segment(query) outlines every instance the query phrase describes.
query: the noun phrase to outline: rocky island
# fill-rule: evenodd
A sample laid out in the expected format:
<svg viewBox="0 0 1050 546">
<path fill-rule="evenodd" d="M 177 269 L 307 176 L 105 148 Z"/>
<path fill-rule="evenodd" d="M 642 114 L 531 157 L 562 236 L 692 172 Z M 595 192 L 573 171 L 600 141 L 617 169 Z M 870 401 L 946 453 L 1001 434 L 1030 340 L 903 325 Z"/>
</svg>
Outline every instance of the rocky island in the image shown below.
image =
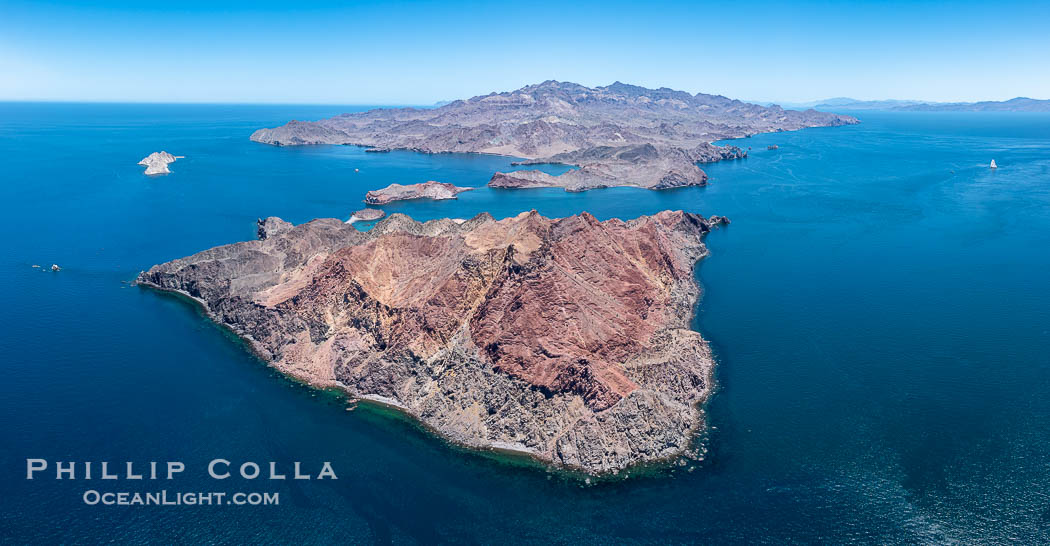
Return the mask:
<svg viewBox="0 0 1050 546">
<path fill-rule="evenodd" d="M 347 223 L 352 223 L 357 221 L 361 221 L 365 222 L 379 220 L 385 216 L 385 211 L 378 209 L 366 208 L 357 211 L 353 213 Z"/>
<path fill-rule="evenodd" d="M 175 156 L 165 151 L 160 152 L 154 152 L 141 160 L 138 164 L 146 167 L 144 174 L 149 175 L 170 174 L 169 164 L 184 156 Z"/>
<path fill-rule="evenodd" d="M 199 302 L 211 317 L 243 337 L 261 357 L 279 370 L 315 385 L 342 388 L 355 396 L 397 406 L 446 438 L 469 447 L 518 450 L 550 463 L 597 473 L 616 472 L 631 465 L 676 456 L 687 449 L 695 431 L 704 424 L 700 404 L 710 393 L 713 363 L 709 346 L 689 325 L 700 290 L 693 277 L 694 266 L 707 252 L 702 240 L 707 232 L 728 219 L 668 211 L 627 221 L 599 221 L 587 213 L 559 219 L 545 218 L 533 211 L 499 221 L 484 213 L 468 221 L 436 220 L 421 223 L 401 214 L 390 215 L 365 233 L 337 219 L 322 219 L 295 226 L 274 217 L 259 221 L 258 240 L 222 246 L 156 266 L 139 275 L 138 284 L 183 294 Z"/>
<path fill-rule="evenodd" d="M 506 155 L 526 159 L 529 164 L 550 163 L 570 164 L 578 168 L 556 177 L 535 170 L 495 173 L 489 185 L 503 188 L 560 187 L 573 191 L 615 186 L 632 186 L 654 189 L 706 184 L 707 175 L 695 164 L 747 156 L 740 148 L 712 146 L 713 141 L 750 136 L 759 133 L 858 123 L 853 117 L 823 112 L 785 110 L 777 106 L 765 107 L 715 95 L 695 94 L 663 88 L 649 89 L 617 82 L 608 86 L 592 88 L 568 82 L 549 81 L 508 92 L 491 94 L 452 102 L 438 108 L 376 109 L 313 122 L 294 121 L 277 128 L 257 130 L 250 139 L 274 145 L 343 144 L 363 146 L 375 151 L 405 149 L 428 153 L 464 152 Z"/>
<path fill-rule="evenodd" d="M 457 194 L 474 189 L 467 187 L 459 187 L 451 184 L 434 181 L 428 181 L 424 183 L 406 185 L 392 184 L 383 189 L 368 191 L 365 197 L 365 203 L 372 205 L 381 205 L 400 200 L 425 199 L 437 200 L 456 199 Z"/>
</svg>

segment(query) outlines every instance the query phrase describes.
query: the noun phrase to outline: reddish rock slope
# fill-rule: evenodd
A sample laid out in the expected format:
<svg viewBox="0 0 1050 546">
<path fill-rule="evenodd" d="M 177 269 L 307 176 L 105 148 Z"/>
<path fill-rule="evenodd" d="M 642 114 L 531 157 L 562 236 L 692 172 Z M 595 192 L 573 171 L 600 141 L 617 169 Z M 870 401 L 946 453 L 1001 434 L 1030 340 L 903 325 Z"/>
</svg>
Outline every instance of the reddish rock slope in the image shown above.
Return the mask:
<svg viewBox="0 0 1050 546">
<path fill-rule="evenodd" d="M 550 462 L 603 473 L 683 452 L 703 418 L 698 405 L 709 393 L 712 361 L 706 342 L 688 327 L 698 293 L 692 267 L 707 252 L 701 240 L 716 222 L 688 213 L 667 211 L 625 222 L 616 219 L 600 222 L 588 214 L 550 220 L 533 212 L 498 221 L 485 214 L 461 223 L 447 219 L 420 223 L 396 213 L 364 233 L 331 218 L 294 226 L 275 218 L 260 221 L 260 240 L 220 247 L 154 267 L 140 275 L 139 283 L 184 293 L 200 301 L 214 319 L 233 328 L 278 369 L 318 385 L 339 386 L 356 395 L 396 404 L 445 436 L 469 446 L 518 449 Z"/>
</svg>

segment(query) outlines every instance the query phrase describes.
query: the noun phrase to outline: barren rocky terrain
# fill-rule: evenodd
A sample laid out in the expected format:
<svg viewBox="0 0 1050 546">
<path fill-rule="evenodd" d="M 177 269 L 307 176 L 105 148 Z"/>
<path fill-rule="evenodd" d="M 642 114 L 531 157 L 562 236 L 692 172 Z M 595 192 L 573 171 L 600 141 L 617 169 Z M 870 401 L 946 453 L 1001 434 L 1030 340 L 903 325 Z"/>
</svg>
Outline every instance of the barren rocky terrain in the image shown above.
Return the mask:
<svg viewBox="0 0 1050 546">
<path fill-rule="evenodd" d="M 423 183 L 404 185 L 394 183 L 384 188 L 367 192 L 364 201 L 371 205 L 382 205 L 394 201 L 420 199 L 443 200 L 456 198 L 457 194 L 474 189 L 467 187 L 459 187 L 451 184 L 432 181 L 428 181 Z"/>
<path fill-rule="evenodd" d="M 138 164 L 146 167 L 144 174 L 149 175 L 170 174 L 169 164 L 175 162 L 179 157 L 164 151 L 159 152 L 154 152 L 141 160 Z"/>
<path fill-rule="evenodd" d="M 383 218 L 386 214 L 384 210 L 369 208 L 365 208 L 354 212 L 348 222 L 355 221 L 374 221 Z"/>
<path fill-rule="evenodd" d="M 533 171 L 494 174 L 491 185 L 498 187 L 562 187 L 572 191 L 614 186 L 633 186 L 656 189 L 705 184 L 708 176 L 695 163 L 747 156 L 741 148 L 712 146 L 711 142 L 761 133 L 857 123 L 856 118 L 812 110 L 798 111 L 756 105 L 715 95 L 695 94 L 663 88 L 651 89 L 620 83 L 593 88 L 566 82 L 549 81 L 508 92 L 491 94 L 453 102 L 435 109 L 410 108 L 376 109 L 313 122 L 293 121 L 281 127 L 257 130 L 250 139 L 274 145 L 345 144 L 368 147 L 372 151 L 404 149 L 430 153 L 464 152 L 508 155 L 540 163 L 566 163 L 580 168 L 556 177 Z"/>
<path fill-rule="evenodd" d="M 322 219 L 295 226 L 274 217 L 259 221 L 258 240 L 222 246 L 156 266 L 139 275 L 139 284 L 184 294 L 200 302 L 212 318 L 247 339 L 259 355 L 281 371 L 320 386 L 338 386 L 357 396 L 396 405 L 445 437 L 467 446 L 518 450 L 555 464 L 601 474 L 682 453 L 704 418 L 699 405 L 710 392 L 713 363 L 707 343 L 689 325 L 699 292 L 693 273 L 695 263 L 707 253 L 702 236 L 725 219 L 668 211 L 624 222 L 614 219 L 601 222 L 587 213 L 560 219 L 544 218 L 534 211 L 498 221 L 485 213 L 467 221 L 437 220 L 421 223 L 401 214 L 390 215 L 366 233 L 335 219 Z"/>
</svg>

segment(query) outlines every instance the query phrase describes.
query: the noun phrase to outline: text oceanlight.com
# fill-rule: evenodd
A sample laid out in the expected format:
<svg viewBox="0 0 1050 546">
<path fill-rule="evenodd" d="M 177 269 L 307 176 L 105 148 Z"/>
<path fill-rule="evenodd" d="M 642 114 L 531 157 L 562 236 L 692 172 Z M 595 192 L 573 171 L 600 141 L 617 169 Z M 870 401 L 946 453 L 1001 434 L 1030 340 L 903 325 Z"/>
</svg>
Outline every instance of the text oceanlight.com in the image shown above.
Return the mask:
<svg viewBox="0 0 1050 546">
<path fill-rule="evenodd" d="M 223 492 L 171 492 L 164 490 L 157 492 L 100 492 L 96 490 L 84 491 L 83 498 L 84 503 L 90 505 L 125 506 L 178 506 L 183 505 L 190 506 L 201 505 L 205 506 L 220 505 L 248 506 L 279 505 L 279 492 L 237 492 L 233 493 Z"/>
</svg>

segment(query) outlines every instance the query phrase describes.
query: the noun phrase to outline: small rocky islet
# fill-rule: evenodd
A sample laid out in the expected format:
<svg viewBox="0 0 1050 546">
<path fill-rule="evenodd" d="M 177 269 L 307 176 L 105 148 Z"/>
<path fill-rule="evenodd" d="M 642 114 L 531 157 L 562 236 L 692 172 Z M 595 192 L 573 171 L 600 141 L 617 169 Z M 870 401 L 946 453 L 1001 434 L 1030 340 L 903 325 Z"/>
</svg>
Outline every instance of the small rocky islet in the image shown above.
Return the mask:
<svg viewBox="0 0 1050 546">
<path fill-rule="evenodd" d="M 467 187 L 459 187 L 451 184 L 434 181 L 428 181 L 423 183 L 404 185 L 395 183 L 381 189 L 367 192 L 364 201 L 370 205 L 382 205 L 395 201 L 421 199 L 441 200 L 456 199 L 457 194 L 474 189 Z"/>
<path fill-rule="evenodd" d="M 151 175 L 170 174 L 169 164 L 173 163 L 178 159 L 183 158 L 183 156 L 176 156 L 165 151 L 153 152 L 141 160 L 138 164 L 146 167 L 144 174 Z"/>
<path fill-rule="evenodd" d="M 387 214 L 382 209 L 367 208 L 366 208 L 353 212 L 347 223 L 351 223 L 358 221 L 368 222 L 378 220 L 382 218 Z"/>
<path fill-rule="evenodd" d="M 139 275 L 137 284 L 185 294 L 200 303 L 212 318 L 245 338 L 259 355 L 278 370 L 318 386 L 340 388 L 357 397 L 397 406 L 446 438 L 469 447 L 517 450 L 551 464 L 602 474 L 683 454 L 704 422 L 702 403 L 710 393 L 714 362 L 706 341 L 689 327 L 700 291 L 692 270 L 707 253 L 702 237 L 729 219 L 671 210 L 630 220 L 598 220 L 586 212 L 565 218 L 545 218 L 534 211 L 498 221 L 486 213 L 469 220 L 447 219 L 419 222 L 399 213 L 385 218 L 364 232 L 348 224 L 382 218 L 383 210 L 355 211 L 348 222 L 324 218 L 296 226 L 274 217 L 258 221 L 258 240 L 225 245 L 153 267 Z M 707 184 L 707 175 L 696 164 L 748 156 L 737 146 L 714 146 L 713 141 L 767 132 L 858 123 L 851 116 L 759 106 L 717 96 L 616 84 L 596 88 L 551 81 L 506 93 L 495 93 L 428 109 L 380 109 L 255 131 L 251 140 L 275 145 L 352 144 L 377 153 L 401 148 L 427 153 L 470 152 L 517 156 L 515 167 L 557 162 L 577 167 L 558 176 L 527 168 L 493 174 L 488 185 L 494 188 L 560 187 L 570 192 L 625 185 L 655 190 Z M 453 199 L 468 188 L 432 181 L 369 191 L 364 202 L 377 206 L 404 199 Z"/>
</svg>

